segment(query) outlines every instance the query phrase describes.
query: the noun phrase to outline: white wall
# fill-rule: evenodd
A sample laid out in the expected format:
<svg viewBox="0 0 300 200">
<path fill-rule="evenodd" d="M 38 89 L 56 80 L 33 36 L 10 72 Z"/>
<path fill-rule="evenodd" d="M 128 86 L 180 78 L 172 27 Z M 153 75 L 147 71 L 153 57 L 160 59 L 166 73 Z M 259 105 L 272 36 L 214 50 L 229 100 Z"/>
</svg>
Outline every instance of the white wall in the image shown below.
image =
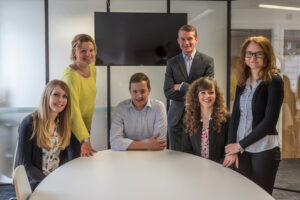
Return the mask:
<svg viewBox="0 0 300 200">
<path fill-rule="evenodd" d="M 0 82 L 0 106 L 11 107 L 34 107 L 39 104 L 41 94 L 45 84 L 45 48 L 44 7 L 44 1 L 40 0 L 9 0 L 11 1 L 0 0 Z"/>
</svg>

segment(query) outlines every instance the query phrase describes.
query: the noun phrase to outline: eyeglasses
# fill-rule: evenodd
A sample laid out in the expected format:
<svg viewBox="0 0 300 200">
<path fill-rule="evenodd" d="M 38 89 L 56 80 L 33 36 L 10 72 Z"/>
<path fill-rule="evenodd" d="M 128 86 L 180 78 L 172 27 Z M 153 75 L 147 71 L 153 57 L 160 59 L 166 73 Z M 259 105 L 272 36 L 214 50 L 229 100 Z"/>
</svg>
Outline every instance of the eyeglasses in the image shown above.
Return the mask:
<svg viewBox="0 0 300 200">
<path fill-rule="evenodd" d="M 264 56 L 264 52 L 263 51 L 253 52 L 249 51 L 246 51 L 245 56 L 247 58 L 252 58 L 253 54 L 255 57 L 256 58 L 263 58 Z"/>
</svg>

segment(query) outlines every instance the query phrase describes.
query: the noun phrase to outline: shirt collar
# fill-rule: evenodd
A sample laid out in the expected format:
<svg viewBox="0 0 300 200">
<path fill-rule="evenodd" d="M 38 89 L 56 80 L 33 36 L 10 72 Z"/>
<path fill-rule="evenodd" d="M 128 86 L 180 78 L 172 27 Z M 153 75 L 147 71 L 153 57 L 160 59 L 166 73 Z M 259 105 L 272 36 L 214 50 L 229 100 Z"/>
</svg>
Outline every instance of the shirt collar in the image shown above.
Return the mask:
<svg viewBox="0 0 300 200">
<path fill-rule="evenodd" d="M 152 107 L 151 102 L 149 97 L 147 103 L 145 106 L 141 111 L 142 111 L 146 108 L 148 107 L 151 108 Z M 130 99 L 129 108 L 131 108 L 135 110 L 136 110 L 132 102 L 132 99 Z"/>
<path fill-rule="evenodd" d="M 255 80 L 254 85 L 253 83 L 253 88 L 256 88 L 261 82 L 260 78 L 259 80 Z M 246 82 L 246 86 L 244 86 L 248 89 L 250 89 L 250 77 L 249 77 Z"/>
<path fill-rule="evenodd" d="M 196 49 L 194 49 L 190 57 L 191 59 L 192 61 L 196 53 Z M 187 62 L 189 59 L 189 57 L 187 56 L 182 52 L 183 57 Z"/>
</svg>

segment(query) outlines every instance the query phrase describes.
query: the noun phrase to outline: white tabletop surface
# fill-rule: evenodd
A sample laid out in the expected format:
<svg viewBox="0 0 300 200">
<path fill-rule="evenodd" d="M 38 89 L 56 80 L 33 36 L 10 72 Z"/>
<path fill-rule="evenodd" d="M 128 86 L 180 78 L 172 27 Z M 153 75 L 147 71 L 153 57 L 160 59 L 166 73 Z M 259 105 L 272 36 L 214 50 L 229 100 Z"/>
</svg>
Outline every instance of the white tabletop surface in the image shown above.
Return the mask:
<svg viewBox="0 0 300 200">
<path fill-rule="evenodd" d="M 230 169 L 224 168 L 219 164 L 197 156 L 180 152 L 167 150 L 161 151 L 126 151 L 122 152 L 107 150 L 96 153 L 93 157 L 85 158 L 78 158 L 61 166 L 45 178 L 36 189 L 31 196 L 32 200 L 103 200 L 203 200 L 273 200 L 275 199 L 258 186 L 246 178 Z"/>
</svg>

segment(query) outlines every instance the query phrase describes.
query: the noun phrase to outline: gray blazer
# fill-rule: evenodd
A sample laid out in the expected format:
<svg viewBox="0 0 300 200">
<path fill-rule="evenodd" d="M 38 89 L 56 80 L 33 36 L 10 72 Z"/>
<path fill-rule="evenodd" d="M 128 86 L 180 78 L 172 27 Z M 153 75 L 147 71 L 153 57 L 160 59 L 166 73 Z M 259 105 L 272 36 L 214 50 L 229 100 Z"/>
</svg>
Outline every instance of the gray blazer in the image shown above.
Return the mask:
<svg viewBox="0 0 300 200">
<path fill-rule="evenodd" d="M 186 68 L 184 60 L 182 53 L 172 58 L 167 61 L 167 67 L 165 75 L 164 88 L 164 92 L 167 99 L 171 100 L 171 104 L 169 108 L 168 115 L 168 125 L 172 127 L 176 125 L 181 119 L 184 113 L 184 97 L 189 87 L 192 82 L 200 77 L 208 76 L 213 77 L 214 75 L 214 62 L 212 58 L 204 54 L 197 51 L 194 57 L 191 68 L 189 76 L 187 74 Z M 175 91 L 173 88 L 174 84 L 179 84 L 183 82 L 183 84 L 180 89 L 180 91 Z"/>
</svg>

